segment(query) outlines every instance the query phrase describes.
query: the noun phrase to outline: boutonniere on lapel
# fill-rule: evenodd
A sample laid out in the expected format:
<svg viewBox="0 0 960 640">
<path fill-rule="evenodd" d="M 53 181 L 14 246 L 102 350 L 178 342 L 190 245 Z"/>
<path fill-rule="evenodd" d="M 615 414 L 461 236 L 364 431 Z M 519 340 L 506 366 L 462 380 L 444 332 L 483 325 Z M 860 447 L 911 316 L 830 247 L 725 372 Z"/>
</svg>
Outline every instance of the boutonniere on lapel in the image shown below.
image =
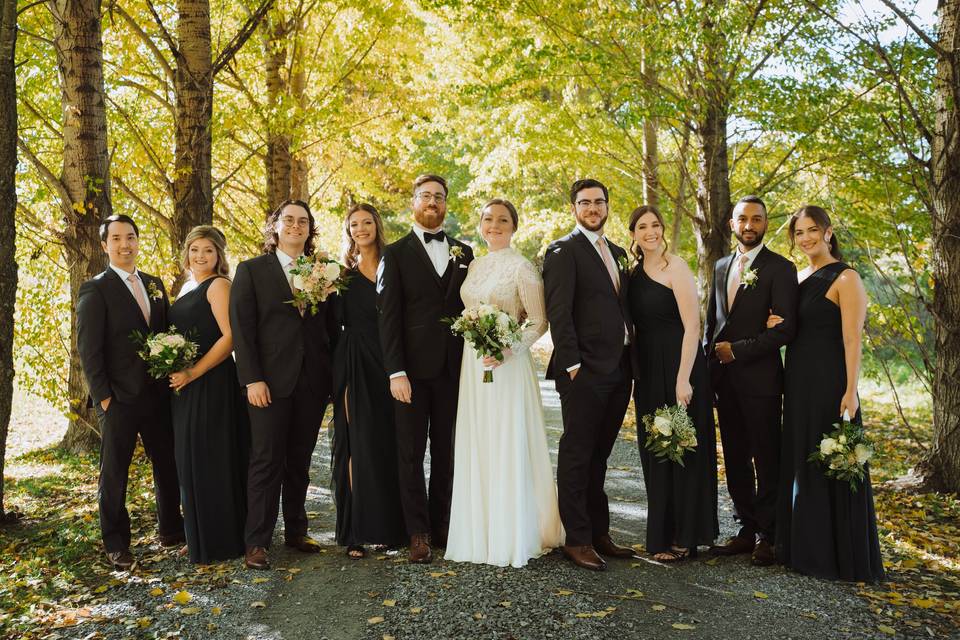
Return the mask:
<svg viewBox="0 0 960 640">
<path fill-rule="evenodd" d="M 750 289 L 756 286 L 758 278 L 758 272 L 753 267 L 745 269 L 741 276 L 741 283 L 744 289 Z"/>
<path fill-rule="evenodd" d="M 156 282 L 150 281 L 147 286 L 149 298 L 155 301 L 160 301 L 163 297 L 163 292 L 157 287 Z"/>
<path fill-rule="evenodd" d="M 462 246 L 452 244 L 449 249 L 449 260 L 454 262 L 462 258 L 464 254 Z"/>
<path fill-rule="evenodd" d="M 621 255 L 617 260 L 618 265 L 621 272 L 625 274 L 629 273 L 630 268 L 628 259 L 625 255 Z"/>
</svg>

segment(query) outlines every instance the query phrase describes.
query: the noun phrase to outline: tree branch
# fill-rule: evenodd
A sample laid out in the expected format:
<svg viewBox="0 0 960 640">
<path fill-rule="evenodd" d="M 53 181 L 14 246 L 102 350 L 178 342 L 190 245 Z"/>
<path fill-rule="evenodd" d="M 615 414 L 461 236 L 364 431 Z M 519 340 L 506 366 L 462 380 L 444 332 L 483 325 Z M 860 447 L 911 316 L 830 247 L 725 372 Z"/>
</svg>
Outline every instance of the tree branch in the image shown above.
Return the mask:
<svg viewBox="0 0 960 640">
<path fill-rule="evenodd" d="M 131 199 L 140 209 L 152 217 L 163 226 L 169 235 L 175 235 L 175 228 L 171 219 L 153 206 L 144 200 L 133 191 L 119 175 L 113 174 L 111 179 L 127 197 Z"/>
<path fill-rule="evenodd" d="M 945 50 L 916 24 L 911 20 L 909 16 L 898 7 L 895 3 L 890 0 L 880 0 L 880 2 L 889 8 L 925 43 L 942 58 L 948 58 L 951 54 Z"/>
<path fill-rule="evenodd" d="M 141 41 L 153 54 L 168 80 L 172 84 L 175 80 L 175 74 L 169 62 L 157 46 L 153 40 L 131 16 L 121 7 L 117 4 L 113 4 L 113 10 L 117 12 L 131 28 Z M 164 33 L 168 42 L 172 46 L 169 34 L 164 29 L 162 23 L 159 24 Z M 153 7 L 152 3 L 148 2 L 152 13 L 157 20 L 159 20 Z"/>
<path fill-rule="evenodd" d="M 72 207 L 72 200 L 66 187 L 62 181 L 54 175 L 52 171 L 48 168 L 30 148 L 24 140 L 18 136 L 17 143 L 18 148 L 35 168 L 49 187 L 56 191 L 61 200 L 61 206 L 67 208 Z"/>
<path fill-rule="evenodd" d="M 249 17 L 239 31 L 218 56 L 212 67 L 212 75 L 215 77 L 222 68 L 231 61 L 236 54 L 254 32 L 262 19 L 273 4 L 273 0 L 264 0 L 254 14 Z"/>
</svg>

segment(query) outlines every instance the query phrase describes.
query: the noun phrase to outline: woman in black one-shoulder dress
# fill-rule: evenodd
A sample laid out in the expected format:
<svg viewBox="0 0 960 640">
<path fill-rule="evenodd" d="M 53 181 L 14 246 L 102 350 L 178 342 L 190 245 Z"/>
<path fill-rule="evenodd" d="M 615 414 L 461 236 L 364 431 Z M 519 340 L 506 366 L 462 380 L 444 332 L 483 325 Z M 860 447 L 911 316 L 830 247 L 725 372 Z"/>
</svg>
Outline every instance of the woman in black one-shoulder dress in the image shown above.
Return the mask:
<svg viewBox="0 0 960 640">
<path fill-rule="evenodd" d="M 698 546 L 712 544 L 718 534 L 716 442 L 711 392 L 705 357 L 700 342 L 699 313 L 694 276 L 683 259 L 666 253 L 663 219 L 653 206 L 641 206 L 631 214 L 630 228 L 639 262 L 630 277 L 628 294 L 631 316 L 635 325 L 635 378 L 634 393 L 640 454 L 647 496 L 646 550 L 661 562 L 672 562 L 696 555 Z M 697 447 L 684 455 L 683 466 L 652 455 L 646 447 L 642 418 L 665 406 L 673 406 L 684 403 L 696 429 Z"/>
<path fill-rule="evenodd" d="M 335 305 L 343 329 L 334 353 L 334 427 L 332 479 L 337 510 L 336 539 L 339 545 L 346 546 L 350 557 L 355 559 L 365 556 L 364 544 L 392 547 L 403 543 L 406 535 L 400 501 L 393 405 L 380 345 L 376 301 L 376 270 L 384 244 L 382 223 L 375 208 L 362 203 L 352 208 L 345 218 L 345 232 L 349 247 L 345 259 L 349 275 L 347 289 L 338 295 Z"/>
<path fill-rule="evenodd" d="M 776 549 L 779 560 L 796 571 L 823 578 L 870 582 L 884 580 L 869 469 L 855 492 L 846 481 L 827 478 L 820 462 L 807 462 L 808 455 L 817 450 L 823 436 L 833 430 L 845 412 L 853 417 L 852 422 L 862 424 L 857 387 L 860 362 L 860 343 L 867 303 L 866 293 L 858 274 L 840 260 L 839 247 L 827 213 L 820 207 L 805 206 L 792 216 L 789 227 L 792 242 L 805 253 L 811 264 L 801 272 L 797 335 L 786 351 L 781 475 L 776 526 Z"/>
<path fill-rule="evenodd" d="M 242 556 L 245 548 L 243 534 L 246 511 L 246 479 L 249 427 L 245 405 L 232 356 L 232 343 L 228 314 L 230 283 L 225 255 L 226 243 L 221 232 L 210 225 L 193 228 L 185 240 L 183 261 L 198 284 L 175 301 L 169 312 L 169 322 L 199 345 L 199 359 L 194 366 L 171 375 L 171 387 L 178 391 L 171 396 L 175 451 L 188 553 L 191 562 L 203 564 Z"/>
</svg>

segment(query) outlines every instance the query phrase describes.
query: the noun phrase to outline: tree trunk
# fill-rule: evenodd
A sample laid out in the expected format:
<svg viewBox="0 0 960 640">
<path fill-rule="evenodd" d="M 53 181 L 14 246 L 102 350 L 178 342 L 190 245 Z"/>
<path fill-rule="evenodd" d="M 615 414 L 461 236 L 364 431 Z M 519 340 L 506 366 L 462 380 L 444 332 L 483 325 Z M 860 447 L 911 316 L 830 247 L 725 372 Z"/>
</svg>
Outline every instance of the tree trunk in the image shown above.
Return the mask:
<svg viewBox="0 0 960 640">
<path fill-rule="evenodd" d="M 302 52 L 303 48 L 303 31 L 304 25 L 303 16 L 299 14 L 296 18 L 295 35 L 294 41 L 295 45 L 294 57 L 290 82 L 291 86 L 291 93 L 297 106 L 298 113 L 304 113 L 307 109 L 305 89 L 306 77 Z M 309 203 L 310 198 L 309 175 L 309 165 L 304 156 L 298 153 L 292 153 L 292 169 L 290 193 L 291 198 L 298 199 Z"/>
<path fill-rule="evenodd" d="M 698 220 L 697 244 L 701 300 L 708 300 L 715 263 L 730 250 L 731 231 L 728 223 L 731 213 L 731 205 L 727 140 L 727 105 L 724 99 L 711 100 L 704 107 L 704 113 L 697 129 L 697 141 L 699 148 L 696 197 Z"/>
<path fill-rule="evenodd" d="M 106 115 L 104 107 L 103 61 L 101 25 L 101 4 L 99 0 L 57 0 L 50 5 L 55 19 L 54 43 L 57 53 L 62 93 L 64 150 L 61 181 L 71 201 L 61 203 L 65 226 L 63 237 L 68 251 L 71 309 L 75 309 L 77 293 L 81 284 L 103 270 L 107 265 L 98 234 L 100 220 L 112 214 Z M 93 411 L 85 407 L 88 394 L 77 350 L 76 315 L 71 312 L 70 364 L 68 379 L 68 395 L 70 407 L 70 424 L 60 446 L 74 452 L 96 450 L 99 439 L 97 421 Z"/>
<path fill-rule="evenodd" d="M 194 226 L 213 223 L 213 204 L 211 171 L 212 155 L 211 125 L 213 94 L 213 72 L 209 0 L 177 0 L 178 19 L 175 82 L 176 102 L 174 202 L 172 250 L 176 256 L 187 234 Z M 171 289 L 174 296 L 179 289 L 179 281 Z"/>
<path fill-rule="evenodd" d="M 659 208 L 659 165 L 657 137 L 658 127 L 657 118 L 648 114 L 643 121 L 643 142 L 642 149 L 643 155 L 644 187 L 644 204 L 650 205 Z M 648 90 L 648 95 L 656 95 L 657 73 L 648 56 L 644 55 L 641 61 L 641 71 L 644 79 L 644 83 Z"/>
<path fill-rule="evenodd" d="M 960 493 L 960 60 L 954 47 L 960 15 L 960 0 L 941 0 L 939 7 L 938 37 L 940 46 L 945 50 L 938 60 L 935 82 L 935 118 L 930 160 L 929 187 L 932 204 L 932 270 L 935 283 L 932 310 L 935 321 L 935 347 L 936 361 L 932 387 L 934 439 L 929 456 L 920 467 L 930 488 Z"/>
<path fill-rule="evenodd" d="M 16 201 L 15 178 L 17 166 L 17 140 L 18 130 L 16 92 L 15 57 L 17 30 L 17 0 L 4 0 L 0 12 L 0 522 L 5 514 L 3 474 L 5 463 L 6 446 L 12 406 L 14 373 L 12 347 L 14 336 L 14 316 L 18 275 L 15 241 L 15 223 Z"/>
<path fill-rule="evenodd" d="M 267 212 L 271 212 L 282 202 L 290 198 L 292 160 L 290 150 L 290 139 L 287 133 L 287 115 L 284 101 L 290 99 L 286 77 L 287 47 L 287 29 L 280 11 L 275 9 L 263 23 L 264 64 L 268 99 L 266 128 L 267 134 L 267 150 L 265 161 Z"/>
<path fill-rule="evenodd" d="M 690 139 L 690 131 L 685 128 L 678 154 L 677 162 L 678 172 L 676 195 L 673 200 L 673 216 L 671 234 L 671 244 L 674 251 L 679 251 L 684 215 L 687 210 L 689 175 L 687 170 L 689 157 Z"/>
</svg>

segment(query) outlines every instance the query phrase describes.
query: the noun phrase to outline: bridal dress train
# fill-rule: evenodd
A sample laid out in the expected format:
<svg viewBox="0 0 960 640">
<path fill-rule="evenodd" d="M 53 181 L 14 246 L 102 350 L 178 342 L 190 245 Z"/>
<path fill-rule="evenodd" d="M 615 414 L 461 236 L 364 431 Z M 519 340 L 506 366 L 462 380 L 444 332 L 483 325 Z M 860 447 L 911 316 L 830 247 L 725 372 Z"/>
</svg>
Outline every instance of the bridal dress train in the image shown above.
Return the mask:
<svg viewBox="0 0 960 640">
<path fill-rule="evenodd" d="M 517 251 L 507 247 L 472 261 L 460 293 L 467 308 L 483 303 L 493 303 L 516 318 L 529 320 L 531 324 L 506 360 L 494 370 L 492 383 L 483 383 L 482 358 L 466 343 L 461 368 L 455 443 L 453 489 L 448 543 L 445 556 L 448 560 L 518 567 L 562 544 L 564 534 L 559 515 L 556 490 L 548 449 L 538 380 L 529 348 L 546 330 L 542 277 L 533 265 Z"/>
</svg>

